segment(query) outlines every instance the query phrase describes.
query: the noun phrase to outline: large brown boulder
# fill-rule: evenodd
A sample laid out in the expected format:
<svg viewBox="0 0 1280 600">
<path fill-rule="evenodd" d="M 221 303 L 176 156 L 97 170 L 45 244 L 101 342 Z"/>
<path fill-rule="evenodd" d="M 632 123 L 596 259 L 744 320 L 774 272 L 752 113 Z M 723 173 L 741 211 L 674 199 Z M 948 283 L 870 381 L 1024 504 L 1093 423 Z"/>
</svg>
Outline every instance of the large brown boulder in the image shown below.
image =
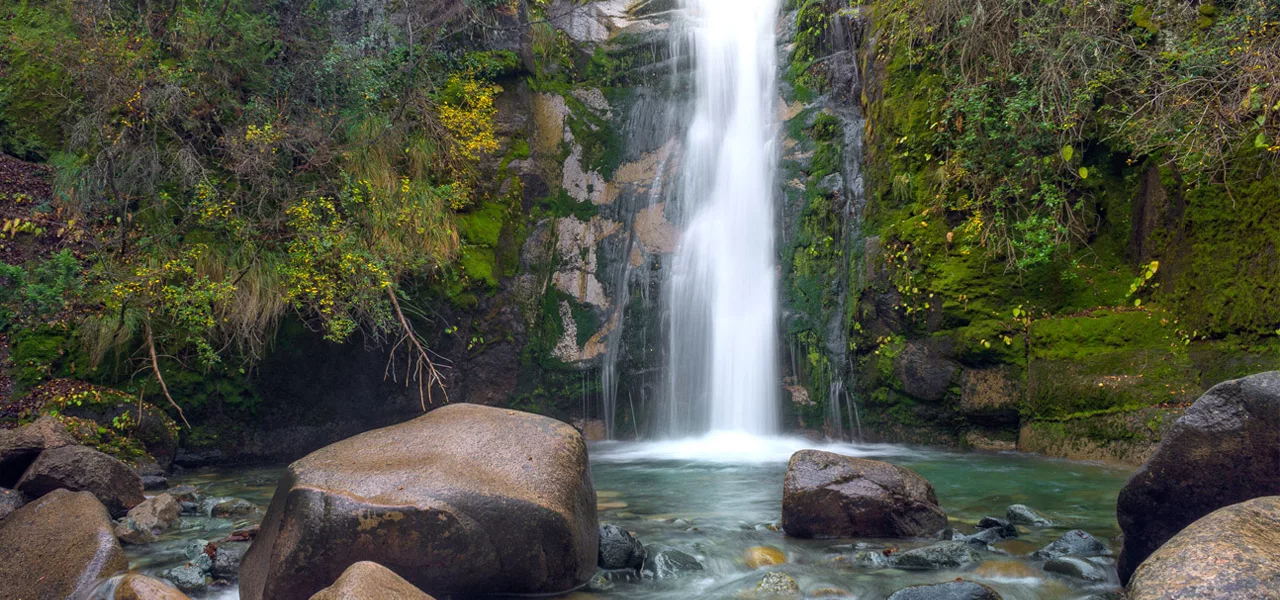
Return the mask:
<svg viewBox="0 0 1280 600">
<path fill-rule="evenodd" d="M 42 496 L 56 489 L 90 492 L 106 506 L 112 517 L 118 518 L 126 515 L 128 511 L 145 500 L 141 478 L 134 470 L 113 457 L 84 446 L 66 446 L 45 451 L 33 462 L 16 486 L 17 490 L 33 498 Z"/>
<path fill-rule="evenodd" d="M 421 591 L 389 569 L 372 562 L 362 561 L 349 566 L 335 583 L 312 596 L 310 600 L 434 600 L 432 597 Z"/>
<path fill-rule="evenodd" d="M 129 565 L 112 531 L 112 523 L 105 507 L 90 493 L 56 490 L 17 510 L 0 524 L 0 597 L 28 600 L 60 600 L 92 590 L 100 581 L 125 570 Z"/>
<path fill-rule="evenodd" d="M 595 498 L 584 439 L 571 426 L 546 417 L 474 405 L 455 403 L 408 422 L 362 434 L 326 447 L 292 464 L 284 475 L 241 569 L 241 597 L 250 600 L 306 599 L 334 581 L 351 565 L 364 560 L 382 564 L 424 591 L 438 595 L 535 594 L 564 592 L 588 581 L 595 572 L 598 544 Z"/>
<path fill-rule="evenodd" d="M 1219 509 L 1198 520 L 1174 536 L 1141 564 L 1130 579 L 1129 600 L 1225 600 L 1247 598 L 1280 598 L 1280 497 L 1270 496 L 1251 500 Z"/>
<path fill-rule="evenodd" d="M 52 417 L 44 416 L 28 425 L 13 431 L 0 430 L 0 487 L 12 488 L 28 468 L 44 450 L 74 445 L 78 443 L 62 424 Z"/>
<path fill-rule="evenodd" d="M 169 583 L 136 573 L 130 573 L 123 576 L 118 583 L 112 596 L 112 600 L 190 600 L 188 596 Z"/>
<path fill-rule="evenodd" d="M 1280 495 L 1280 372 L 1268 372 L 1241 379 L 1224 382 L 1207 391 L 1172 427 L 1150 458 L 1130 479 L 1120 493 L 1117 506 L 1117 517 L 1124 534 L 1124 543 L 1118 567 L 1122 582 L 1126 582 L 1140 563 L 1186 526 L 1216 509 L 1261 496 Z"/>
<path fill-rule="evenodd" d="M 855 458 L 817 450 L 801 450 L 791 457 L 783 488 L 782 522 L 784 531 L 792 537 L 914 537 L 934 534 L 948 526 L 947 516 L 938 504 L 934 489 L 928 481 L 911 470 L 885 462 Z"/>
</svg>

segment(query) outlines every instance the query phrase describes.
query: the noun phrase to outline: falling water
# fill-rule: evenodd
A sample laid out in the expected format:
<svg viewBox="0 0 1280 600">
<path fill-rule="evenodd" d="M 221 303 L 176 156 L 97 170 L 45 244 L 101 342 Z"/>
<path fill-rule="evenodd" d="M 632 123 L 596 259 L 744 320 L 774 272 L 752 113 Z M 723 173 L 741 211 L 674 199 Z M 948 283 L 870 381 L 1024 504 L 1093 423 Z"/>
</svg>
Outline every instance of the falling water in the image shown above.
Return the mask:
<svg viewBox="0 0 1280 600">
<path fill-rule="evenodd" d="M 692 52 L 695 61 L 693 115 L 687 135 L 681 203 L 684 231 L 674 257 L 668 291 L 669 325 L 667 433 L 675 435 L 713 431 L 736 431 L 759 435 L 774 433 L 778 428 L 776 342 L 777 312 L 773 197 L 777 152 L 774 113 L 778 0 L 685 0 L 694 20 Z"/>
</svg>

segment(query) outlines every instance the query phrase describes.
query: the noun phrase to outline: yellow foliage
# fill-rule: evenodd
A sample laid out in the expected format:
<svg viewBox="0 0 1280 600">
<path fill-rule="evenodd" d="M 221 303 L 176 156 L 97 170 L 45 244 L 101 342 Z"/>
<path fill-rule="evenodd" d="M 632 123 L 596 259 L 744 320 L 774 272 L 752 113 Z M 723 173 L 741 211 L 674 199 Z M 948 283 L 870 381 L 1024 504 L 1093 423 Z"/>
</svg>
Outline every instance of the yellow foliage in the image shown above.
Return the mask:
<svg viewBox="0 0 1280 600">
<path fill-rule="evenodd" d="M 501 86 L 476 79 L 473 73 L 452 73 L 445 87 L 452 92 L 449 98 L 437 107 L 441 123 L 450 133 L 455 150 L 468 160 L 477 160 L 481 154 L 497 150 L 499 145 L 496 137 L 494 119 L 497 113 L 493 98 L 502 90 Z"/>
</svg>

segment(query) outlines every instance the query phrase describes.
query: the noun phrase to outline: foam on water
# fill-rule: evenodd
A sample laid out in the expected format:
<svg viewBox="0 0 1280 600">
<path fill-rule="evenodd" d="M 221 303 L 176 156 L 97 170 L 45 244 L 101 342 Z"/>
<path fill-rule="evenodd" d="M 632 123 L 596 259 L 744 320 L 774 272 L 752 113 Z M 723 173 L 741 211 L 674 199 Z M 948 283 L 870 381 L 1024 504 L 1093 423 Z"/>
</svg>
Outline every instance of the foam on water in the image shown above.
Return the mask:
<svg viewBox="0 0 1280 600">
<path fill-rule="evenodd" d="M 786 463 L 794 452 L 804 449 L 824 450 L 850 456 L 869 458 L 902 458 L 923 459 L 938 453 L 934 451 L 886 444 L 861 444 L 818 442 L 801 437 L 759 436 L 739 431 L 713 431 L 705 435 L 679 439 L 642 442 L 602 442 L 591 445 L 592 461 L 621 463 L 640 461 L 676 461 L 750 465 L 755 464 Z"/>
</svg>

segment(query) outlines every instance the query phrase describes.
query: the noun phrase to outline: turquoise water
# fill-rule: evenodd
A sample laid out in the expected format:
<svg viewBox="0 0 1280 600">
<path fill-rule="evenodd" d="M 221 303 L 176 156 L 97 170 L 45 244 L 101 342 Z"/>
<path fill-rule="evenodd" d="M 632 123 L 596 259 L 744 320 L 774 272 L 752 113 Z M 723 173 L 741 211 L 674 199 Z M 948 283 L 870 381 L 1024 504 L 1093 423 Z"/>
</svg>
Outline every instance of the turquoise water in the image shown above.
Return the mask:
<svg viewBox="0 0 1280 600">
<path fill-rule="evenodd" d="M 591 446 L 593 478 L 600 497 L 600 521 L 622 525 L 646 544 L 667 544 L 696 556 L 705 566 L 704 572 L 671 581 L 614 582 L 609 589 L 574 593 L 573 600 L 601 599 L 640 600 L 697 598 L 736 599 L 753 589 L 766 571 L 779 570 L 795 578 L 806 595 L 823 588 L 837 588 L 848 593 L 838 597 L 878 600 L 907 585 L 948 581 L 961 577 L 989 584 L 1009 600 L 1085 598 L 1114 587 L 1084 584 L 1043 573 L 1036 562 L 1022 557 L 1071 529 L 1082 529 L 1109 540 L 1119 533 L 1114 514 L 1116 496 L 1130 472 L 1119 468 L 1012 453 L 961 453 L 883 445 L 839 445 L 823 449 L 892 462 L 915 470 L 931 481 L 955 529 L 968 533 L 981 516 L 1002 516 L 1009 503 L 1028 504 L 1055 520 L 1055 527 L 1038 530 L 1021 529 L 1021 538 L 999 544 L 986 565 L 959 571 L 910 572 L 896 569 L 855 567 L 841 560 L 858 546 L 876 550 L 926 545 L 930 540 L 844 540 L 810 541 L 789 539 L 778 529 L 785 464 L 792 451 L 814 444 L 796 439 L 715 438 L 668 443 L 602 443 Z M 135 567 L 153 573 L 184 562 L 183 549 L 191 538 L 215 539 L 260 519 L 260 515 L 233 521 L 184 516 L 182 527 L 167 533 L 159 544 L 126 548 Z M 172 478 L 171 483 L 196 485 L 205 496 L 236 496 L 267 506 L 281 468 L 190 471 Z M 770 546 L 785 552 L 788 563 L 752 571 L 741 557 L 751 546 Z M 209 596 L 235 598 L 235 588 L 212 589 Z"/>
</svg>

